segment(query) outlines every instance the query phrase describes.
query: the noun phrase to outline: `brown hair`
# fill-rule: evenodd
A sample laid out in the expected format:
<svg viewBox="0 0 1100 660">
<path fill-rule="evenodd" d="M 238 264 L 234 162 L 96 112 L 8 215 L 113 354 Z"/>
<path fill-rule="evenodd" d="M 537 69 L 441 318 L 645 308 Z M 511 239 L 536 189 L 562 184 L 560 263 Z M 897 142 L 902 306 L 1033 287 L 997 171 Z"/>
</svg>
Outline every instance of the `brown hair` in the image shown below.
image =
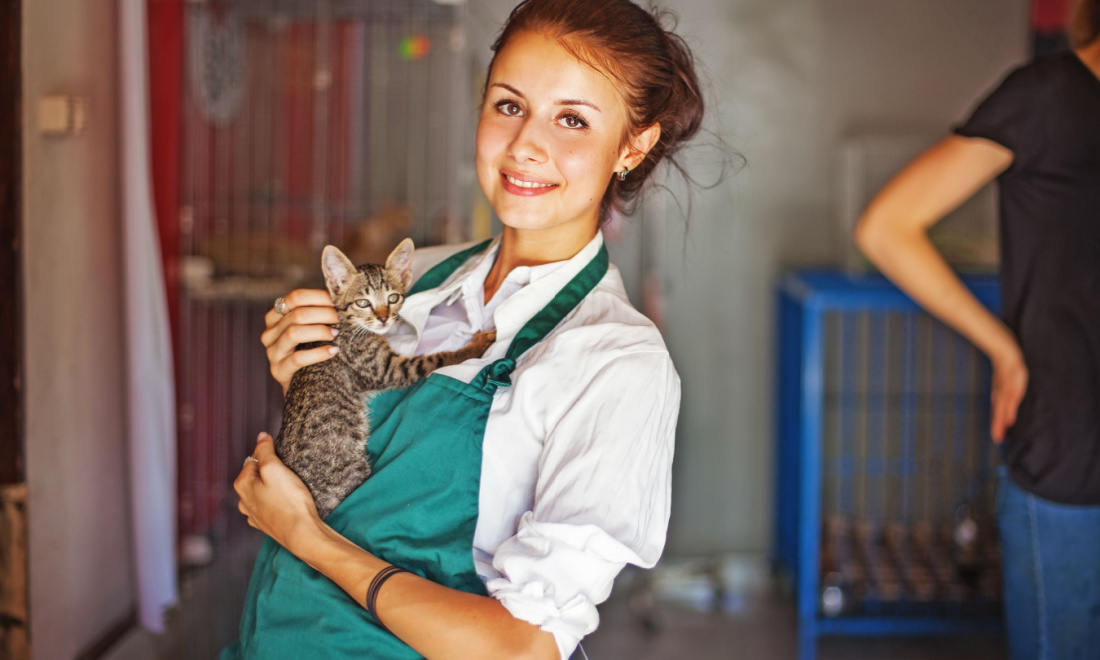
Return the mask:
<svg viewBox="0 0 1100 660">
<path fill-rule="evenodd" d="M 495 58 L 511 37 L 520 32 L 536 32 L 553 38 L 580 60 L 617 82 L 627 110 L 628 125 L 624 143 L 655 123 L 660 125 L 661 135 L 642 162 L 623 180 L 613 176 L 602 200 L 600 222 L 606 221 L 612 208 L 627 212 L 632 209 L 644 184 L 659 163 L 666 159 L 674 163 L 674 152 L 700 130 L 704 112 L 704 104 L 692 53 L 682 38 L 661 26 L 668 14 L 655 11 L 651 13 L 628 0 L 525 0 L 514 8 L 492 48 Z"/>
<path fill-rule="evenodd" d="M 1083 47 L 1091 44 L 1100 37 L 1100 0 L 1079 0 L 1075 4 L 1069 28 L 1071 42 L 1076 47 Z"/>
</svg>

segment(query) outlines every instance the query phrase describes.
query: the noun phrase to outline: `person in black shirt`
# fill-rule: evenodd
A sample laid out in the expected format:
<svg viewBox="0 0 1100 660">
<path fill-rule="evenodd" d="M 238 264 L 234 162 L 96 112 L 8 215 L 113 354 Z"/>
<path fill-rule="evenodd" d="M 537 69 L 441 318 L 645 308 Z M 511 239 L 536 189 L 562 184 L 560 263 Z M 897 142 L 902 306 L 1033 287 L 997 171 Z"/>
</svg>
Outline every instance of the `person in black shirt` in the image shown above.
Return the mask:
<svg viewBox="0 0 1100 660">
<path fill-rule="evenodd" d="M 874 264 L 925 308 L 964 335 L 989 356 L 993 366 L 991 436 L 1003 445 L 1005 469 L 998 494 L 998 518 L 1004 562 L 1006 627 L 1013 659 L 1100 657 L 1100 0 L 1075 0 L 1073 28 L 1076 50 L 1033 62 L 1012 72 L 977 108 L 967 122 L 904 168 L 869 205 L 856 229 L 855 241 Z M 1002 319 L 995 317 L 967 291 L 926 237 L 926 230 L 996 176 L 1000 189 Z"/>
</svg>

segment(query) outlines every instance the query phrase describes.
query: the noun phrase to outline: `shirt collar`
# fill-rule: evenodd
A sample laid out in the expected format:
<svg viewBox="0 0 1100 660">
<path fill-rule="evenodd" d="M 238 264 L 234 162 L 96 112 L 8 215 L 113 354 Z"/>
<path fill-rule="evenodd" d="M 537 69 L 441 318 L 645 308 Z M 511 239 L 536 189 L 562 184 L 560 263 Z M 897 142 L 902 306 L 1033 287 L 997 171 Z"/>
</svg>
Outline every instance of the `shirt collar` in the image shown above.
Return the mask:
<svg viewBox="0 0 1100 660">
<path fill-rule="evenodd" d="M 510 342 L 528 320 L 544 307 L 582 270 L 594 259 L 604 242 L 602 232 L 598 231 L 595 237 L 572 258 L 553 264 L 540 265 L 531 269 L 531 280 L 529 284 L 503 302 L 494 312 L 494 319 L 497 330 L 497 341 Z M 556 267 L 545 268 L 552 265 Z"/>
<path fill-rule="evenodd" d="M 553 299 L 555 295 L 594 258 L 605 242 L 601 231 L 597 231 L 596 236 L 575 255 L 567 260 L 530 267 L 519 267 L 507 276 L 529 279 L 528 283 L 499 306 L 494 314 L 498 342 L 504 340 L 510 341 L 526 322 Z M 420 335 L 432 308 L 442 303 L 452 302 L 460 295 L 483 295 L 484 281 L 496 258 L 502 237 L 497 236 L 483 254 L 466 262 L 439 287 L 411 298 L 402 310 L 401 317 Z"/>
</svg>

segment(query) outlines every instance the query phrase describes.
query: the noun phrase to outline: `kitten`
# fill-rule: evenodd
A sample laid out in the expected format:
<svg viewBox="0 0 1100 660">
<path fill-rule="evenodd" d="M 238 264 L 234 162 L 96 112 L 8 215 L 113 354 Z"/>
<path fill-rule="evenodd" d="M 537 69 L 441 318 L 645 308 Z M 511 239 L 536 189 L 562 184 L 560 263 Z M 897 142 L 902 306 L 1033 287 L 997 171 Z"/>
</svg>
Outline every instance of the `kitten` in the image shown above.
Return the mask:
<svg viewBox="0 0 1100 660">
<path fill-rule="evenodd" d="M 333 342 L 340 350 L 329 360 L 298 369 L 292 379 L 285 399 L 282 428 L 275 444 L 276 453 L 306 484 L 313 496 L 322 519 L 369 476 L 371 470 L 366 451 L 369 429 L 367 399 L 371 393 L 386 389 L 406 387 L 440 367 L 482 356 L 495 338 L 494 332 L 478 332 L 467 346 L 457 351 L 403 358 L 393 352 L 383 335 L 395 324 L 411 280 L 413 241 L 405 238 L 390 255 L 384 267 L 370 264 L 357 267 L 338 249 L 328 245 L 322 253 L 322 268 L 327 286 L 340 318 L 339 333 Z"/>
</svg>

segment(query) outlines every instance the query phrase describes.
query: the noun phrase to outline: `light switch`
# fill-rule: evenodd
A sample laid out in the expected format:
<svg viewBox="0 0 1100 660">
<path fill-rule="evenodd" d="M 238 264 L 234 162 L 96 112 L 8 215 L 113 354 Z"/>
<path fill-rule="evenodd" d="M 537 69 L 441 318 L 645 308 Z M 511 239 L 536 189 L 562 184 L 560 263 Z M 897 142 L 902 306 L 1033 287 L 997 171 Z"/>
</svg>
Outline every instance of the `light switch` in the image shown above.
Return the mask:
<svg viewBox="0 0 1100 660">
<path fill-rule="evenodd" d="M 86 100 L 80 97 L 65 95 L 50 95 L 39 98 L 39 129 L 42 134 L 59 136 L 68 135 L 78 135 L 83 132 L 86 127 Z"/>
</svg>

